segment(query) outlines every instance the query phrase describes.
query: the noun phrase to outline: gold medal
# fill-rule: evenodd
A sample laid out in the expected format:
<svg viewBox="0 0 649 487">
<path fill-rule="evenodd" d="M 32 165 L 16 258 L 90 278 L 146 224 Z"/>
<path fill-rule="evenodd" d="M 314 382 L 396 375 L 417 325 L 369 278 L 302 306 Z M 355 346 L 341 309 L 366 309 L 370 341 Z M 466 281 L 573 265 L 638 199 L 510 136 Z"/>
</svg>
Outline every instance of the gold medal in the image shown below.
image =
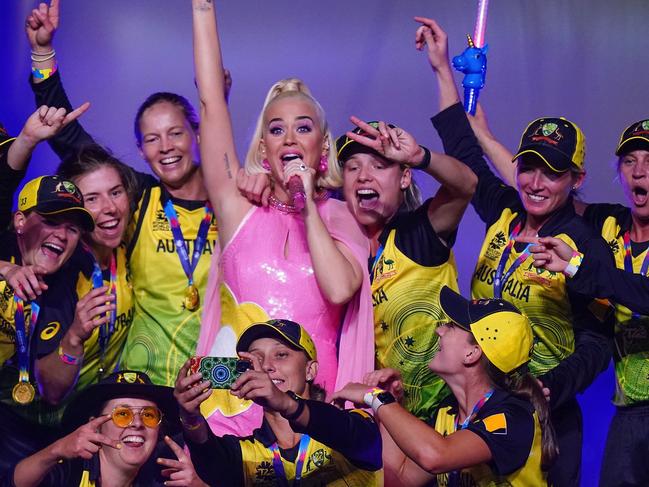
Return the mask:
<svg viewBox="0 0 649 487">
<path fill-rule="evenodd" d="M 15 402 L 22 405 L 26 405 L 32 402 L 35 396 L 35 390 L 31 383 L 21 381 L 14 386 L 12 392 L 12 396 Z"/>
<path fill-rule="evenodd" d="M 198 289 L 192 284 L 187 287 L 184 300 L 184 305 L 187 310 L 192 311 L 196 311 L 199 307 L 200 302 Z"/>
</svg>

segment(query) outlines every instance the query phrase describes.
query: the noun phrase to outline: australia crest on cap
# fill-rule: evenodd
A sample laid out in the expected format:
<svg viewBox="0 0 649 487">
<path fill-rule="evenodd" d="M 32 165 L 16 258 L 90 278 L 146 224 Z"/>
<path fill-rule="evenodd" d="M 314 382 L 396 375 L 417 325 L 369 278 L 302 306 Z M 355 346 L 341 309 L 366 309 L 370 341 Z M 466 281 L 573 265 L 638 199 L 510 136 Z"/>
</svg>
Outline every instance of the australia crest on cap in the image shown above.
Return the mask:
<svg viewBox="0 0 649 487">
<path fill-rule="evenodd" d="M 536 129 L 531 135 L 531 139 L 534 141 L 543 141 L 548 143 L 552 145 L 558 145 L 561 140 L 563 136 L 559 130 L 558 124 L 554 122 L 549 122 L 541 121 Z"/>
<path fill-rule="evenodd" d="M 81 195 L 78 189 L 72 182 L 65 180 L 60 180 L 56 185 L 53 192 L 60 197 L 65 197 L 74 199 L 76 202 L 81 203 L 82 200 Z"/>
</svg>

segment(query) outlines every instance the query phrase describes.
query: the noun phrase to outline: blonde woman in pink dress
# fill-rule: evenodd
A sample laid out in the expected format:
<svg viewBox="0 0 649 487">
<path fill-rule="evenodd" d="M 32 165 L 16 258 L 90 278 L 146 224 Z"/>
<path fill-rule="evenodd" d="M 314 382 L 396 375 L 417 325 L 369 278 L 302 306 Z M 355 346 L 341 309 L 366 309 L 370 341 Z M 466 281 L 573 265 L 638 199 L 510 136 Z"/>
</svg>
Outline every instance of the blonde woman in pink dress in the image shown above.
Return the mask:
<svg viewBox="0 0 649 487">
<path fill-rule="evenodd" d="M 280 81 L 270 89 L 244 167 L 249 172 L 267 172 L 271 180 L 270 205 L 266 208 L 253 206 L 237 189 L 236 179 L 239 168 L 227 103 L 223 95 L 223 70 L 213 2 L 205 0 L 193 0 L 194 44 L 196 75 L 201 103 L 200 149 L 207 188 L 217 218 L 221 255 L 213 264 L 208 288 L 197 355 L 234 356 L 236 340 L 243 329 L 253 322 L 276 318 L 286 318 L 302 324 L 314 338 L 320 363 L 319 384 L 328 392 L 373 371 L 374 343 L 369 279 L 365 270 L 370 246 L 344 203 L 328 198 L 328 190 L 342 185 L 340 170 L 335 159 L 335 149 L 322 108 L 302 82 L 294 79 Z M 261 409 L 221 391 L 206 391 L 202 411 L 216 433 L 250 434 L 261 421 Z M 281 374 L 268 370 L 280 382 Z"/>
</svg>

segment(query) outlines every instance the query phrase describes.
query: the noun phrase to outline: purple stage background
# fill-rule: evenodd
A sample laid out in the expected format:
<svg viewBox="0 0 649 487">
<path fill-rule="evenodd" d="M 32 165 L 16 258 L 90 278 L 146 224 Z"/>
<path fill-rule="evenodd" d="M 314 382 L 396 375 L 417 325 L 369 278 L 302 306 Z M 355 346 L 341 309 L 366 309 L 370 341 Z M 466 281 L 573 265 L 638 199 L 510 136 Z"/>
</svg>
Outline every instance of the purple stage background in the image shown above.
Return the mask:
<svg viewBox="0 0 649 487">
<path fill-rule="evenodd" d="M 335 135 L 349 128 L 348 115 L 388 120 L 411 131 L 420 142 L 440 151 L 441 146 L 429 122 L 437 107 L 436 85 L 424 54 L 414 50 L 415 15 L 433 16 L 448 31 L 451 55 L 460 53 L 466 45 L 465 33 L 472 33 L 477 1 L 370 0 L 305 2 L 239 0 L 217 2 L 225 62 L 235 79 L 230 100 L 240 154 L 244 153 L 267 89 L 275 80 L 293 75 L 305 80 L 326 110 Z M 586 135 L 588 180 L 583 193 L 587 201 L 623 202 L 613 168 L 613 152 L 621 130 L 631 122 L 649 116 L 647 94 L 649 38 L 646 34 L 649 4 L 646 0 L 536 0 L 491 0 L 486 38 L 490 47 L 487 86 L 480 95 L 495 134 L 513 150 L 526 123 L 539 116 L 564 116 L 580 125 Z M 61 0 L 61 28 L 55 40 L 63 81 L 75 106 L 89 99 L 93 106 L 82 120 L 89 132 L 137 169 L 146 170 L 133 142 L 132 119 L 139 103 L 153 91 L 175 91 L 196 101 L 193 81 L 190 0 L 113 0 L 109 1 Z M 29 50 L 23 31 L 25 16 L 36 3 L 28 0 L 1 0 L 0 5 L 0 39 L 4 58 L 0 89 L 0 118 L 10 133 L 16 133 L 35 106 L 27 82 L 30 67 Z M 612 409 L 610 402 L 614 384 L 610 369 L 581 398 L 585 420 L 583 486 L 597 484 L 601 454 Z M 462 289 L 466 294 L 484 227 L 470 208 L 462 223 L 455 248 Z M 30 177 L 54 170 L 57 160 L 49 148 L 40 148 L 32 160 Z M 437 190 L 434 181 L 418 179 L 427 196 Z"/>
</svg>

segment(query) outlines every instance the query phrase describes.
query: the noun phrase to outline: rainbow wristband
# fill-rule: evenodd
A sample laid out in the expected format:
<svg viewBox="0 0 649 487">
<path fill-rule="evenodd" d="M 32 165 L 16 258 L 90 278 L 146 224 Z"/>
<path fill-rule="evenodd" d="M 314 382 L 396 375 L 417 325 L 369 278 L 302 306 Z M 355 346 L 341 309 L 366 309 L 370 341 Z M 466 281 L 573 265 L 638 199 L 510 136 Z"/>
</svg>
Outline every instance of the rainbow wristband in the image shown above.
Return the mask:
<svg viewBox="0 0 649 487">
<path fill-rule="evenodd" d="M 53 67 L 40 69 L 41 68 L 32 67 L 32 74 L 35 79 L 40 79 L 45 80 L 52 76 L 58 69 L 58 65 L 55 63 Z"/>
<path fill-rule="evenodd" d="M 583 260 L 583 254 L 575 250 L 571 259 L 566 267 L 562 272 L 566 277 L 572 278 L 578 271 L 581 264 Z"/>
<path fill-rule="evenodd" d="M 68 365 L 80 365 L 81 361 L 81 358 L 68 354 L 63 351 L 62 344 L 59 344 L 58 351 L 58 355 L 60 360 L 64 363 Z"/>
</svg>

